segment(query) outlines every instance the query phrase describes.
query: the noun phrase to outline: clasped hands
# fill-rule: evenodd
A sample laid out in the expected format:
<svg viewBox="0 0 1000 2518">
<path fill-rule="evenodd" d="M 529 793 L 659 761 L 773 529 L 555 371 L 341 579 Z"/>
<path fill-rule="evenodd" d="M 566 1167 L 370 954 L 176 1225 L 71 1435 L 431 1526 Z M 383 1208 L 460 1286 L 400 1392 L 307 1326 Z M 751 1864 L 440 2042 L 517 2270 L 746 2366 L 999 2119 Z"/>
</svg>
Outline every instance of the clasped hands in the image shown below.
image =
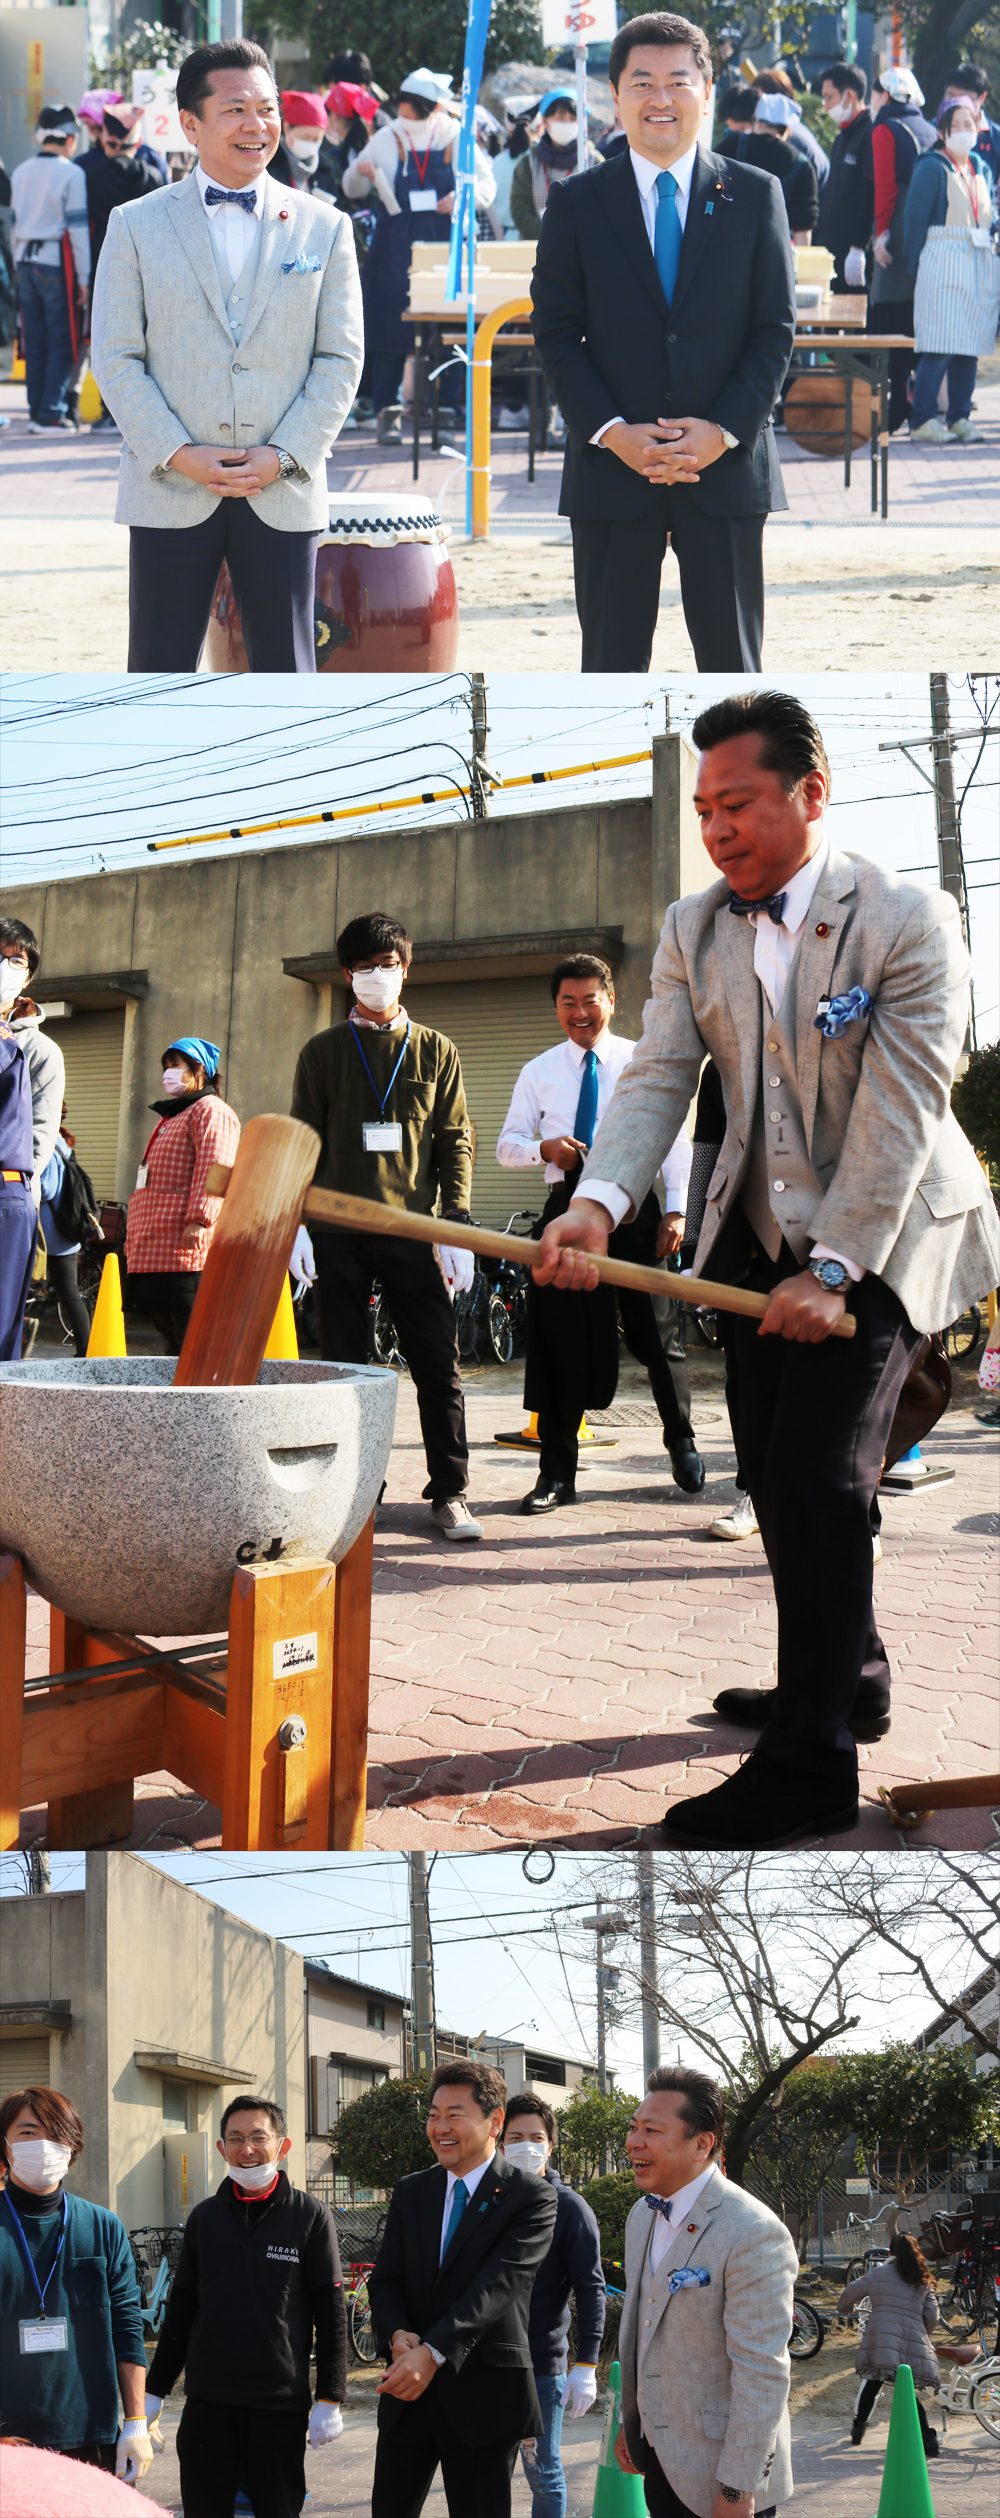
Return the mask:
<svg viewBox="0 0 1000 2518">
<path fill-rule="evenodd" d="M 376 2390 L 376 2394 L 392 2396 L 404 2402 L 414 2402 L 423 2394 L 435 2375 L 438 2365 L 428 2346 L 422 2343 L 418 2334 L 398 2328 L 391 2338 L 392 2363 Z"/>
<path fill-rule="evenodd" d="M 592 1260 L 607 1253 L 610 1219 L 607 1210 L 597 1201 L 577 1199 L 566 1214 L 550 1222 L 541 1237 L 532 1273 L 536 1283 L 579 1292 L 592 1292 L 600 1282 Z M 830 1335 L 845 1309 L 844 1295 L 827 1290 L 808 1269 L 777 1284 L 759 1324 L 759 1335 L 777 1335 L 799 1343 L 821 1343 Z"/>
<path fill-rule="evenodd" d="M 600 443 L 651 483 L 670 486 L 698 482 L 702 470 L 716 461 L 726 450 L 726 440 L 720 425 L 691 417 L 636 424 L 617 422 L 606 430 Z"/>
<path fill-rule="evenodd" d="M 212 446 L 188 444 L 179 448 L 170 458 L 166 468 L 175 470 L 198 485 L 223 497 L 255 496 L 279 477 L 280 468 L 277 450 L 271 445 L 256 446 L 236 453 Z"/>
</svg>

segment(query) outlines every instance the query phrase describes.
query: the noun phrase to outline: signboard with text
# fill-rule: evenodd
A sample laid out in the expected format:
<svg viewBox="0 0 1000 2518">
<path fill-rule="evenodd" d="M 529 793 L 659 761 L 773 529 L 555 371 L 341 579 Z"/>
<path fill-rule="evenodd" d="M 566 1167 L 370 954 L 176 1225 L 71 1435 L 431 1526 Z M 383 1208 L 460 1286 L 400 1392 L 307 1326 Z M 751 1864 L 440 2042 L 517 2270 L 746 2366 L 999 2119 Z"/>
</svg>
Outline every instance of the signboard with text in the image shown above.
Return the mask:
<svg viewBox="0 0 1000 2518">
<path fill-rule="evenodd" d="M 177 151 L 185 151 L 189 147 L 180 125 L 176 105 L 176 71 L 145 68 L 134 72 L 132 78 L 132 103 L 144 106 L 142 134 L 144 143 L 162 155 Z"/>
<path fill-rule="evenodd" d="M 545 48 L 560 50 L 613 41 L 618 29 L 616 0 L 542 0 L 542 37 Z"/>
</svg>

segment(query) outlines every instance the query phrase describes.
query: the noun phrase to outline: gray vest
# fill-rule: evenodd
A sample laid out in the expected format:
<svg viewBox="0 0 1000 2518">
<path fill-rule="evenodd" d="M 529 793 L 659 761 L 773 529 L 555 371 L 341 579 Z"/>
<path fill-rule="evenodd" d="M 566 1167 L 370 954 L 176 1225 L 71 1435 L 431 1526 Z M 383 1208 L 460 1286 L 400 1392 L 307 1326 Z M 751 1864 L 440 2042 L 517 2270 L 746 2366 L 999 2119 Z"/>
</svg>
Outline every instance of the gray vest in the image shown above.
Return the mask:
<svg viewBox="0 0 1000 2518">
<path fill-rule="evenodd" d="M 637 2406 L 641 2428 L 645 2437 L 653 2444 L 653 2423 L 663 2423 L 663 2412 L 648 2402 L 644 2366 L 647 2349 L 657 2330 L 655 2321 L 668 2296 L 670 2275 L 679 2260 L 679 2252 L 675 2244 L 662 2259 L 655 2274 L 650 2273 L 648 2247 L 640 2276 L 636 2348 L 636 2374 Z M 656 2388 L 656 2377 L 651 2373 L 650 2386 Z M 652 2415 L 652 2423 L 647 2423 L 647 2411 Z"/>
<path fill-rule="evenodd" d="M 760 1243 L 772 1259 L 777 1259 L 783 1236 L 797 1259 L 806 1264 L 812 1244 L 811 1226 L 824 1194 L 809 1161 L 795 1063 L 795 956 L 777 1016 L 770 1016 L 767 997 L 761 987 L 762 1033 L 762 1063 L 751 1136 L 748 1165 L 740 1192 L 744 1211 Z"/>
<path fill-rule="evenodd" d="M 238 278 L 234 281 L 222 246 L 220 224 L 216 218 L 205 218 L 234 340 L 238 345 L 247 315 L 258 268 L 264 219 L 249 218 L 246 213 L 241 213 L 248 231 L 248 255 Z"/>
</svg>

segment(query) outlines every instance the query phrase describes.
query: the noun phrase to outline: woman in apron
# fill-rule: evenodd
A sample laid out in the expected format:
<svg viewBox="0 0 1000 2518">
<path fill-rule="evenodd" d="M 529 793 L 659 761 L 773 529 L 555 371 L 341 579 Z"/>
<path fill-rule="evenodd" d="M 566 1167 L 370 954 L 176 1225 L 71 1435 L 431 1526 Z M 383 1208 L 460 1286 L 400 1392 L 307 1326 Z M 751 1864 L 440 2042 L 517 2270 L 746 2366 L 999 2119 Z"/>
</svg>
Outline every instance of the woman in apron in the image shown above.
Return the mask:
<svg viewBox="0 0 1000 2518">
<path fill-rule="evenodd" d="M 371 364 L 371 388 L 381 444 L 401 441 L 400 387 L 406 361 L 413 351 L 412 333 L 402 320 L 408 303 L 411 256 L 416 243 L 435 243 L 447 251 L 455 196 L 455 158 L 460 124 L 442 101 L 442 81 L 422 68 L 409 75 L 399 95 L 395 122 L 375 134 L 364 155 L 344 173 L 344 191 L 348 200 L 361 199 L 374 190 L 378 197 L 377 217 L 362 276 L 367 356 Z M 475 150 L 475 193 L 477 207 L 486 207 L 494 196 L 495 184 L 487 157 Z M 464 374 L 458 364 L 449 369 L 442 398 L 456 404 L 464 398 Z"/>
<path fill-rule="evenodd" d="M 979 124 L 975 101 L 964 96 L 949 101 L 938 110 L 939 142 L 917 163 L 910 186 L 904 222 L 905 258 L 917 272 L 914 305 L 917 363 L 911 424 L 911 437 L 935 443 L 982 443 L 970 417 L 978 359 L 994 351 L 1000 314 L 1000 271 L 995 242 L 996 207 L 991 181 L 974 149 Z M 937 408 L 940 385 L 947 376 L 947 418 L 941 419 Z"/>
</svg>

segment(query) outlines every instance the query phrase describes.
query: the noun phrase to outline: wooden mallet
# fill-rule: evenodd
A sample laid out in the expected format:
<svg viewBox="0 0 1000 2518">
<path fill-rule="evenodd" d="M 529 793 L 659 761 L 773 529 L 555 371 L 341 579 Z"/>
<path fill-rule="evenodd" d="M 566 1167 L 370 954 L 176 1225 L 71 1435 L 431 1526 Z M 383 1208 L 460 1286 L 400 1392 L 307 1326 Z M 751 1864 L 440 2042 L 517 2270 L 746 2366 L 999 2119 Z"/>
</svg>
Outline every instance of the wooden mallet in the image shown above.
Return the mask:
<svg viewBox="0 0 1000 2518">
<path fill-rule="evenodd" d="M 314 1132 L 293 1120 L 268 1116 L 249 1121 L 243 1133 L 234 1167 L 214 1166 L 208 1174 L 206 1192 L 224 1199 L 175 1376 L 176 1384 L 252 1383 L 257 1377 L 299 1223 L 465 1249 L 479 1256 L 530 1266 L 538 1246 L 524 1238 L 310 1186 L 320 1144 Z M 643 1293 L 758 1318 L 767 1310 L 767 1296 L 738 1287 L 607 1257 L 592 1258 L 600 1280 Z M 845 1312 L 832 1334 L 847 1338 L 855 1336 L 855 1318 Z"/>
</svg>

